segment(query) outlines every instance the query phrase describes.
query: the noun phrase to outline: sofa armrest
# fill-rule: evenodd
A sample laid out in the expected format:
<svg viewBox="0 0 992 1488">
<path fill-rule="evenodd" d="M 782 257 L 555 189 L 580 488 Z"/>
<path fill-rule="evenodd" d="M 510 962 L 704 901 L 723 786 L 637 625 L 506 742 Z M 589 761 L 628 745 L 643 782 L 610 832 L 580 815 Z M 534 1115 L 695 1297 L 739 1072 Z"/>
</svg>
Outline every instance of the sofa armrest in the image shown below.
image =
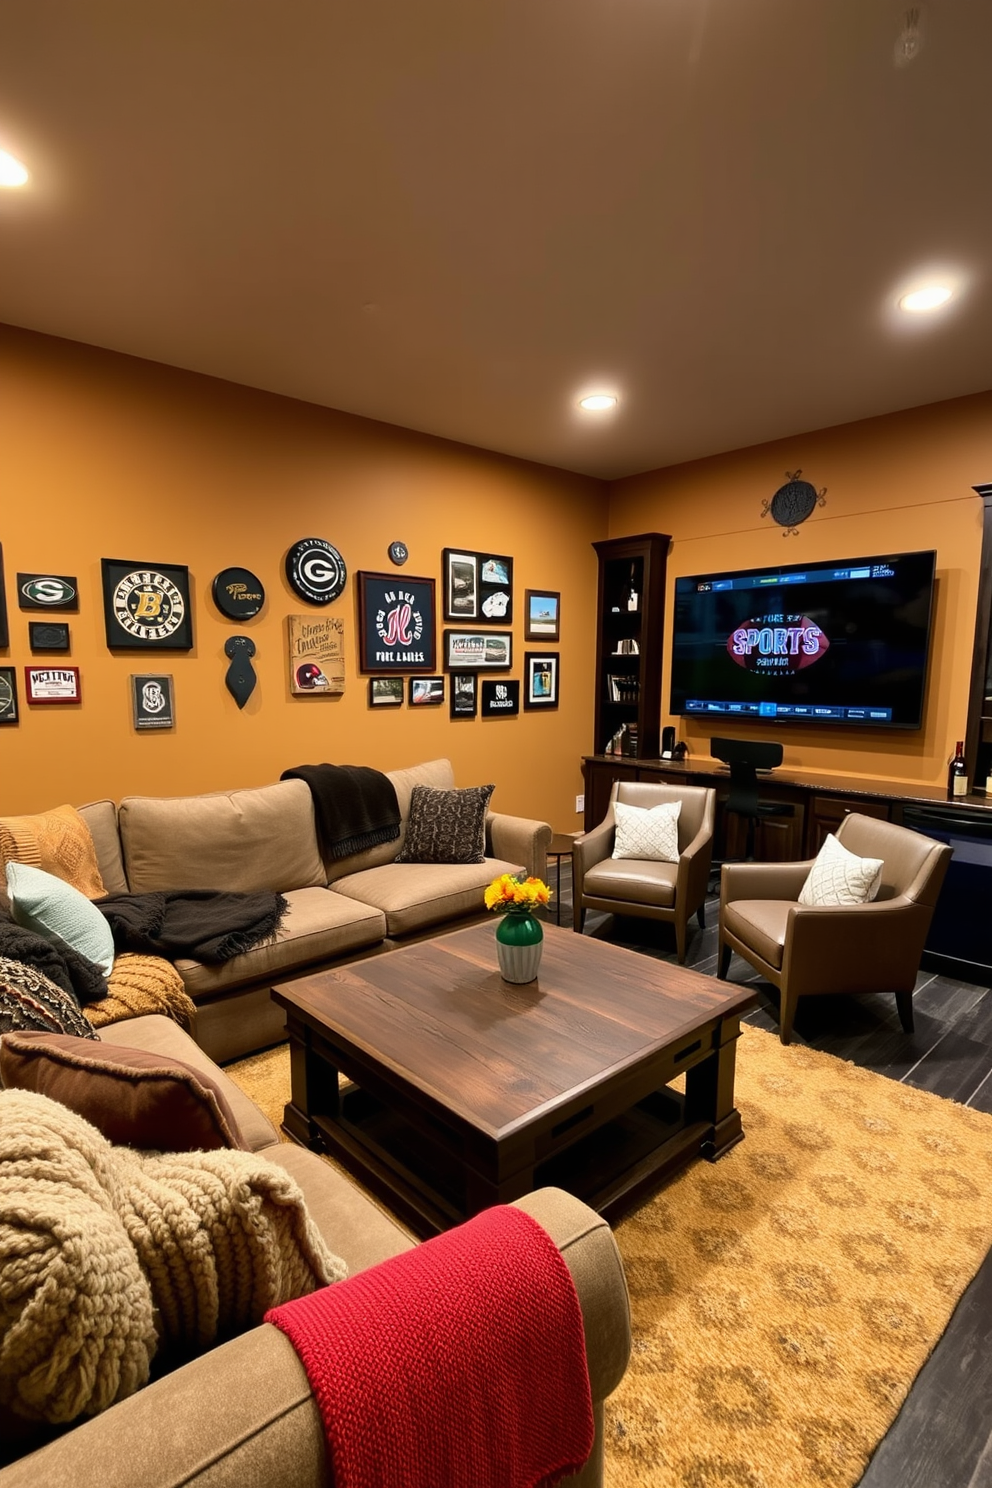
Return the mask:
<svg viewBox="0 0 992 1488">
<path fill-rule="evenodd" d="M 547 852 L 553 836 L 552 826 L 545 822 L 490 812 L 487 817 L 487 844 L 491 856 L 523 866 L 528 874 L 546 880 L 547 866 Z"/>
<path fill-rule="evenodd" d="M 0 1488 L 191 1488 L 238 1488 L 254 1483 L 270 1488 L 327 1488 L 323 1425 L 303 1367 L 286 1335 L 265 1324 L 181 1367 L 100 1415 L 0 1471 Z M 630 1347 L 627 1295 L 621 1262 L 608 1224 L 578 1200 L 558 1190 L 541 1190 L 517 1202 L 555 1238 L 574 1278 L 582 1309 L 594 1404 L 599 1405 L 624 1374 Z M 596 1472 L 582 1483 L 601 1482 Z"/>
</svg>

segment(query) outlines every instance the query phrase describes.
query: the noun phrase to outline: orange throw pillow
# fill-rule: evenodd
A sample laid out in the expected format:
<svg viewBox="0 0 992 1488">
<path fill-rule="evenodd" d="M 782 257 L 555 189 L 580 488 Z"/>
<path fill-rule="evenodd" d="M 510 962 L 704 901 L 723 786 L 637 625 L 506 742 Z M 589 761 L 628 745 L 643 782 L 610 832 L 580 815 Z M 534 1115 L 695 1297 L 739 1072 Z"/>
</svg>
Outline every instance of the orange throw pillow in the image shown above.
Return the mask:
<svg viewBox="0 0 992 1488">
<path fill-rule="evenodd" d="M 98 864 L 94 842 L 83 818 L 71 805 L 64 805 L 38 815 L 0 818 L 0 869 L 12 861 L 36 867 L 66 882 L 91 900 L 103 897 L 106 892 Z"/>
</svg>

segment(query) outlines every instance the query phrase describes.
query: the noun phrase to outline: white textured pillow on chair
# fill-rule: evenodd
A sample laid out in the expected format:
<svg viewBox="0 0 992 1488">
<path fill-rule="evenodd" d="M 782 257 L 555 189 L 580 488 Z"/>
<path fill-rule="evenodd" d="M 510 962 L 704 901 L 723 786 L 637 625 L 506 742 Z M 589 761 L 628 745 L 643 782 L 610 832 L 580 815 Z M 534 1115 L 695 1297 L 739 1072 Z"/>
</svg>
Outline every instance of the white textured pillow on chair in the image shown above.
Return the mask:
<svg viewBox="0 0 992 1488">
<path fill-rule="evenodd" d="M 799 894 L 799 903 L 806 906 L 855 905 L 870 902 L 876 897 L 881 883 L 883 860 L 871 858 L 861 858 L 847 850 L 833 834 L 828 834 Z"/>
<path fill-rule="evenodd" d="M 614 806 L 616 824 L 615 841 L 612 857 L 616 859 L 633 859 L 675 862 L 679 860 L 678 835 L 678 823 L 682 801 L 663 802 L 653 808 L 643 808 L 616 802 Z"/>
</svg>

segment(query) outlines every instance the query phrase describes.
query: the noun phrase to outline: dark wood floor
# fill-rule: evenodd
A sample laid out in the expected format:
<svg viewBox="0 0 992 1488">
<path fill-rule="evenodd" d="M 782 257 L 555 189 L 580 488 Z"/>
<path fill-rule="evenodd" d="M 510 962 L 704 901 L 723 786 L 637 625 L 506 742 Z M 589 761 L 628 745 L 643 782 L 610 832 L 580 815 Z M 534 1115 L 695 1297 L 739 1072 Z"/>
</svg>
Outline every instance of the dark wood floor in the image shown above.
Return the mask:
<svg viewBox="0 0 992 1488">
<path fill-rule="evenodd" d="M 898 1080 L 992 1113 L 992 989 L 922 971 L 914 998 L 915 1032 L 906 1036 L 899 1023 L 893 997 L 812 999 L 800 1005 L 793 1039 Z M 895 1423 L 881 1443 L 861 1481 L 861 1488 L 992 1488 L 992 1252 L 960 1302 L 945 1333 L 915 1383 Z M 674 934 L 668 927 L 587 912 L 585 931 L 663 960 L 676 961 Z M 705 930 L 693 929 L 686 963 L 704 974 L 717 974 L 717 900 L 708 903 Z M 754 982 L 764 1002 L 746 1021 L 776 1031 L 774 990 L 736 955 L 730 967 L 730 981 Z M 570 870 L 567 861 L 561 865 L 561 922 L 571 924 Z"/>
</svg>

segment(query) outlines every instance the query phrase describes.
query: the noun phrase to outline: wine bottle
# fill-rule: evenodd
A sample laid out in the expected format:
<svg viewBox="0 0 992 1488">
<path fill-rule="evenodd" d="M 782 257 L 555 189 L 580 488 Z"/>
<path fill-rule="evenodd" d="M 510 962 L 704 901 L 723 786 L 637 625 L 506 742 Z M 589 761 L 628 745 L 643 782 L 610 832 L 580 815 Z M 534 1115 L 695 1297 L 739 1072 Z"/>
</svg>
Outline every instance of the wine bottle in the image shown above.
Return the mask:
<svg viewBox="0 0 992 1488">
<path fill-rule="evenodd" d="M 947 793 L 950 800 L 967 796 L 969 783 L 964 755 L 964 741 L 957 741 L 954 756 L 949 763 Z"/>
</svg>

